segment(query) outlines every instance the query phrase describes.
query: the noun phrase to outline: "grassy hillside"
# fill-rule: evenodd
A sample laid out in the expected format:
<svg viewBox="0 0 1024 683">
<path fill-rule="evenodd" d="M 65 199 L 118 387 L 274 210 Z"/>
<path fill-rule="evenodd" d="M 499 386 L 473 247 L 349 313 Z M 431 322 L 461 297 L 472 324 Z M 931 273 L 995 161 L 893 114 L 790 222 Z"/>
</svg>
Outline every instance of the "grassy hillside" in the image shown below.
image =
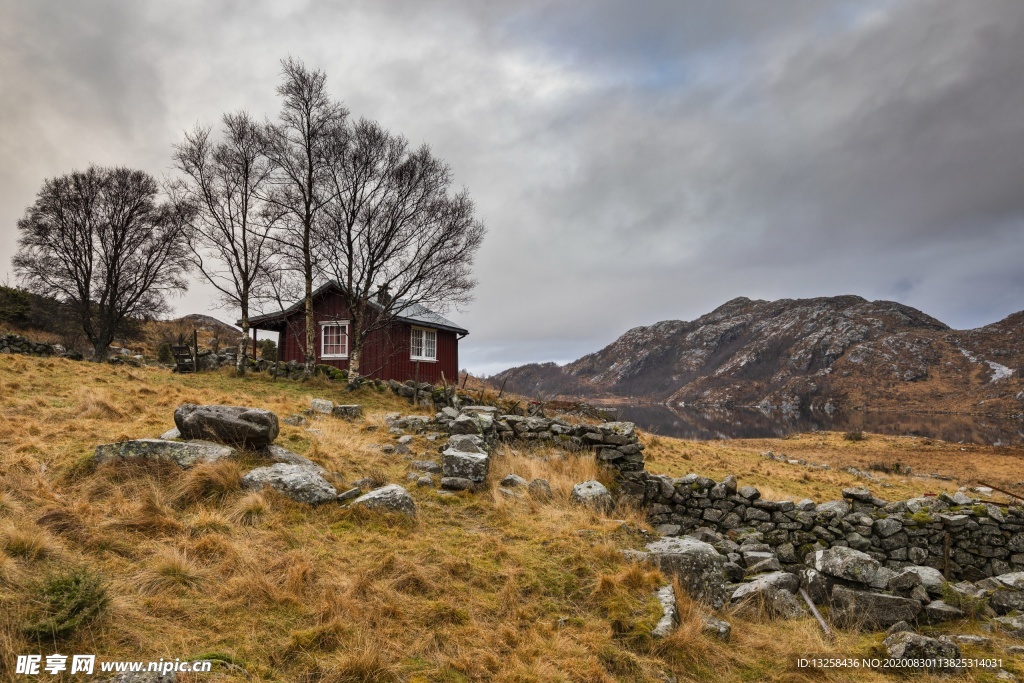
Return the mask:
<svg viewBox="0 0 1024 683">
<path fill-rule="evenodd" d="M 407 402 L 377 392 L 343 393 L 329 384 L 275 382 L 263 377 L 235 378 L 225 372 L 180 377 L 158 369 L 128 369 L 51 359 L 0 355 L 0 680 L 31 680 L 12 674 L 17 653 L 96 653 L 103 659 L 215 658 L 214 673 L 181 675 L 179 681 L 287 681 L 335 683 L 346 681 L 821 681 L 885 680 L 880 673 L 838 670 L 825 675 L 796 671 L 793 661 L 802 655 L 878 656 L 881 635 L 842 634 L 836 644 L 823 641 L 812 619 L 774 624 L 727 617 L 734 627 L 732 643 L 722 643 L 700 634 L 700 610 L 681 597 L 683 624 L 675 635 L 655 644 L 644 634 L 660 614 L 650 593 L 663 579 L 654 570 L 627 564 L 618 551 L 644 546 L 646 526 L 637 512 L 619 511 L 613 519 L 568 505 L 570 486 L 590 478 L 608 479 L 589 456 L 503 446 L 494 459 L 489 492 L 448 496 L 407 483 L 407 458 L 380 452 L 391 439 L 382 416 L 391 411 L 411 412 Z M 363 477 L 408 485 L 420 512 L 415 523 L 371 513 L 359 515 L 331 504 L 313 509 L 271 492 L 240 491 L 239 476 L 257 463 L 254 456 L 182 471 L 173 466 L 91 465 L 92 449 L 101 442 L 156 436 L 172 426 L 172 410 L 183 402 L 240 404 L 268 408 L 282 417 L 301 411 L 313 396 L 363 404 L 367 417 L 353 424 L 325 417 L 306 428 L 283 425 L 278 443 L 316 461 L 330 471 L 338 488 Z M 712 476 L 733 473 L 775 496 L 829 499 L 856 480 L 843 472 L 818 473 L 761 458 L 758 450 L 812 448 L 834 458 L 874 447 L 884 457 L 900 443 L 878 437 L 854 445 L 834 435 L 776 442 L 700 444 L 647 436 L 649 470 L 679 475 L 691 470 Z M 97 580 L 102 588 L 84 596 L 98 615 L 56 640 L 35 640 L 29 631 L 43 620 L 58 578 Z M 549 503 L 506 498 L 495 483 L 508 472 L 550 479 L 555 499 Z M 949 483 L 894 478 L 885 498 L 955 487 Z M 435 457 L 438 443 L 416 436 L 410 458 Z M 972 461 L 993 463 L 1022 455 L 975 448 Z M 1004 667 L 1024 673 L 1024 663 L 1004 660 Z M 967 656 L 989 655 L 992 650 L 964 648 Z"/>
</svg>

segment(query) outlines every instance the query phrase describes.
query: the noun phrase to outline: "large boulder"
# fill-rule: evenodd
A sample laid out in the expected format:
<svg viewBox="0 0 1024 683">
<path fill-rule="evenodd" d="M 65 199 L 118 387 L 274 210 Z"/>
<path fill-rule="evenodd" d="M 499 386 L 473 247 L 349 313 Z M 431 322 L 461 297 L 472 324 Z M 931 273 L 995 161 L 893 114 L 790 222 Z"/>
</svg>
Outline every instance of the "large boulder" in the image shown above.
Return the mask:
<svg viewBox="0 0 1024 683">
<path fill-rule="evenodd" d="M 175 463 L 184 470 L 204 462 L 210 462 L 231 456 L 236 452 L 230 447 L 203 441 L 182 442 L 158 439 L 141 439 L 100 445 L 95 448 L 93 459 L 98 464 L 112 461 L 151 460 L 149 461 L 161 460 Z"/>
<path fill-rule="evenodd" d="M 482 482 L 486 479 L 489 469 L 489 457 L 486 453 L 466 452 L 448 448 L 442 454 L 442 473 L 444 477 L 467 479 L 474 482 Z"/>
<path fill-rule="evenodd" d="M 278 419 L 275 414 L 267 410 L 237 406 L 183 404 L 174 411 L 174 421 L 184 439 L 207 439 L 221 443 L 255 450 L 267 446 L 272 443 L 279 433 Z"/>
<path fill-rule="evenodd" d="M 962 654 L 958 645 L 953 642 L 932 638 L 908 631 L 902 631 L 888 636 L 883 642 L 890 658 L 902 660 L 915 660 L 925 665 L 919 668 L 930 668 L 934 670 L 953 671 L 962 671 L 962 667 L 951 666 L 947 667 L 938 666 L 943 659 L 955 664 L 954 660 L 961 659 Z M 930 661 L 936 665 L 932 667 L 925 666 Z"/>
<path fill-rule="evenodd" d="M 725 566 L 726 558 L 717 552 L 710 544 L 687 537 L 666 537 L 646 545 L 651 559 L 666 575 L 677 577 L 681 587 L 694 599 L 716 609 L 721 608 L 727 597 L 725 585 Z"/>
<path fill-rule="evenodd" d="M 396 484 L 391 484 L 386 486 L 376 489 L 357 498 L 351 503 L 352 507 L 400 513 L 412 517 L 416 517 L 416 505 L 406 489 Z"/>
<path fill-rule="evenodd" d="M 610 493 L 604 485 L 595 480 L 591 480 L 574 485 L 569 499 L 574 503 L 590 507 L 594 509 L 605 513 L 610 512 L 614 504 Z"/>
<path fill-rule="evenodd" d="M 338 500 L 338 491 L 325 480 L 317 470 L 301 465 L 286 463 L 277 463 L 271 466 L 256 468 L 243 476 L 241 482 L 244 488 L 259 489 L 269 486 L 294 500 L 312 505 L 317 505 Z"/>
<path fill-rule="evenodd" d="M 843 546 L 838 546 L 827 549 L 817 551 L 809 556 L 807 564 L 820 573 L 836 578 L 867 585 L 872 583 L 880 566 L 879 562 L 866 553 Z"/>
<path fill-rule="evenodd" d="M 831 596 L 832 606 L 829 616 L 842 626 L 870 630 L 884 629 L 901 621 L 914 622 L 923 607 L 920 601 L 897 596 L 854 590 L 842 585 L 835 585 L 832 590 Z"/>
</svg>

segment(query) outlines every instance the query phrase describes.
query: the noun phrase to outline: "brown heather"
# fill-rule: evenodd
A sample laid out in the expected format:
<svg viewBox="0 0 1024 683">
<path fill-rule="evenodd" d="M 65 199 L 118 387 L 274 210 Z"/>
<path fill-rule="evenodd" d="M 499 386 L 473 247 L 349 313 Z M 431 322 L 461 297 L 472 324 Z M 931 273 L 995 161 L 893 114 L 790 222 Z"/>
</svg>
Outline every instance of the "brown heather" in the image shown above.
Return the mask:
<svg viewBox="0 0 1024 683">
<path fill-rule="evenodd" d="M 366 476 L 406 485 L 406 460 L 379 452 L 390 438 L 381 418 L 385 412 L 411 410 L 402 400 L 367 389 L 350 395 L 325 382 L 294 383 L 216 373 L 179 377 L 162 370 L 118 368 L 53 359 L 0 356 L 0 680 L 14 680 L 10 665 L 18 653 L 96 653 L 107 659 L 211 658 L 217 661 L 213 674 L 178 676 L 183 683 L 226 681 L 325 683 L 360 682 L 561 681 L 662 681 L 668 674 L 682 681 L 878 681 L 886 676 L 861 669 L 815 673 L 794 669 L 795 658 L 809 654 L 855 657 L 880 655 L 880 636 L 841 633 L 836 643 L 825 642 L 812 619 L 781 623 L 731 616 L 733 642 L 725 644 L 701 634 L 701 609 L 680 593 L 681 627 L 670 638 L 653 642 L 646 634 L 659 615 L 651 591 L 665 580 L 655 569 L 625 563 L 619 550 L 642 547 L 644 522 L 639 511 L 618 511 L 614 520 L 568 504 L 572 484 L 596 477 L 612 483 L 589 455 L 561 454 L 549 448 L 500 447 L 494 457 L 490 490 L 472 495 L 442 496 L 432 489 L 409 487 L 420 511 L 415 524 L 375 514 L 355 514 L 333 504 L 311 509 L 272 492 L 241 491 L 239 476 L 253 464 L 246 459 L 182 471 L 170 465 L 91 465 L 91 452 L 98 442 L 157 436 L 171 426 L 172 409 L 184 402 L 242 404 L 271 409 L 282 417 L 302 410 L 313 396 L 363 404 L 367 418 L 355 424 L 326 418 L 316 423 L 319 434 L 283 424 L 278 443 L 318 461 L 340 486 Z M 1020 450 L 961 447 L 879 437 L 851 443 L 838 434 L 813 434 L 790 439 L 697 444 L 663 437 L 647 438 L 648 470 L 676 474 L 693 471 L 717 478 L 732 473 L 774 497 L 830 499 L 858 480 L 840 471 L 819 472 L 762 459 L 761 449 L 839 465 L 895 461 L 960 477 L 1007 480 L 1021 461 Z M 55 643 L 34 643 L 20 630 L 33 616 L 32 593 L 36 578 L 72 568 L 101 578 L 108 600 L 99 618 Z M 550 503 L 509 497 L 498 490 L 497 479 L 510 472 L 549 479 L 554 496 Z M 954 488 L 953 484 L 892 475 L 893 488 L 877 491 L 888 498 Z M 436 444 L 417 436 L 412 445 L 417 458 L 436 456 Z M 965 647 L 965 656 L 990 656 L 994 650 Z M 1004 658 L 1004 668 L 1021 673 L 1024 664 Z M 987 680 L 971 670 L 965 680 Z"/>
</svg>

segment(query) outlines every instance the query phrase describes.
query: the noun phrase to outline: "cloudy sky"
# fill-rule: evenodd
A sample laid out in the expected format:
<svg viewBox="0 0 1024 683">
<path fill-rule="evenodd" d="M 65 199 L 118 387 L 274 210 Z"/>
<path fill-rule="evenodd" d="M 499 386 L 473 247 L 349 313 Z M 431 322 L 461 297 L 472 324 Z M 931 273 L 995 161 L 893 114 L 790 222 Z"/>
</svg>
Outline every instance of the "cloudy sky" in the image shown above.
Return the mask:
<svg viewBox="0 0 1024 683">
<path fill-rule="evenodd" d="M 979 327 L 1024 307 L 1024 3 L 1019 0 L 833 0 L 626 0 L 483 2 L 471 0 L 267 1 L 0 0 L 0 280 L 14 281 L 9 259 L 16 247 L 16 223 L 45 179 L 92 163 L 132 165 L 160 176 L 171 173 L 171 148 L 194 123 L 215 124 L 222 112 L 245 108 L 258 117 L 275 116 L 281 57 L 291 54 L 328 73 L 330 90 L 356 115 L 374 118 L 413 141 L 429 143 L 473 197 L 489 231 L 477 261 L 476 302 L 450 316 L 472 331 L 462 344 L 461 365 L 486 374 L 528 361 L 566 361 L 598 349 L 631 327 L 667 319 L 692 319 L 737 296 L 774 299 L 843 294 L 902 301 L 959 328 Z M 197 284 L 177 305 L 178 313 L 203 312 L 231 320 L 233 312 L 213 309 L 211 292 Z"/>
</svg>

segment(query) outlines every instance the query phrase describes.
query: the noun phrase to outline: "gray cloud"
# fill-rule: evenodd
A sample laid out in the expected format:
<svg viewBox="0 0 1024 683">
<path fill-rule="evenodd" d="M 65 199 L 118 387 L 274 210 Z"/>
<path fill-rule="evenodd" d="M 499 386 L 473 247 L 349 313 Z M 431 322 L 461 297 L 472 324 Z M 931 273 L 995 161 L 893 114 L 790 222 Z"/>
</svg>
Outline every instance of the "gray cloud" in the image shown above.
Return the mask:
<svg viewBox="0 0 1024 683">
<path fill-rule="evenodd" d="M 773 298 L 850 293 L 901 300 L 960 328 L 985 324 L 1024 307 L 1024 50 L 1024 6 L 1016 0 L 957 3 L 935 0 L 757 3 L 721 0 L 575 3 L 553 0 L 494 3 L 393 0 L 376 3 L 175 2 L 17 3 L 0 3 L 0 121 L 0 152 L 8 162 L 0 171 L 0 272 L 6 267 L 16 239 L 14 224 L 44 178 L 93 162 L 129 164 L 160 174 L 169 171 L 171 146 L 195 121 L 214 122 L 221 112 L 245 107 L 257 115 L 275 115 L 279 58 L 292 53 L 327 71 L 332 90 L 353 111 L 433 146 L 472 194 L 491 231 L 479 256 L 477 301 L 468 311 L 452 314 L 473 332 L 463 343 L 462 365 L 487 372 L 530 360 L 569 360 L 604 345 L 629 327 L 668 318 L 693 318 L 734 296 Z M 198 287 L 178 304 L 181 312 L 208 310 L 209 293 Z"/>
</svg>

